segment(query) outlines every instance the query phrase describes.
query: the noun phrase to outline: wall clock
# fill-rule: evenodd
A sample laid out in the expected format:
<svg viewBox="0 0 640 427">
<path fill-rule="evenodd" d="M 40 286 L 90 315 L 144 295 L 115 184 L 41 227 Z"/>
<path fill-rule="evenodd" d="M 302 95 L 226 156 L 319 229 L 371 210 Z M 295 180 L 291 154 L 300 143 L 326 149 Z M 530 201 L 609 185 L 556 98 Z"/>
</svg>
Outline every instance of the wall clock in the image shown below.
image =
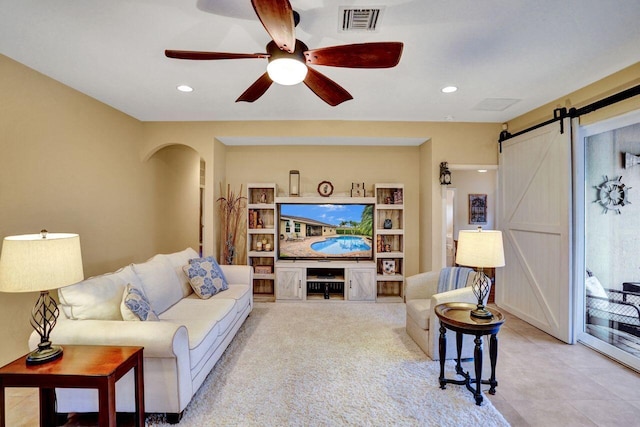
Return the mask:
<svg viewBox="0 0 640 427">
<path fill-rule="evenodd" d="M 333 192 L 334 188 L 331 182 L 327 181 L 323 181 L 319 183 L 317 191 L 321 196 L 326 197 L 330 196 Z"/>
<path fill-rule="evenodd" d="M 596 201 L 603 207 L 605 215 L 608 211 L 612 211 L 618 214 L 621 214 L 620 208 L 631 202 L 627 200 L 628 194 L 628 190 L 632 187 L 626 187 L 626 185 L 621 182 L 622 176 L 610 180 L 607 176 L 604 176 L 604 183 L 594 187 L 598 190 L 598 197 Z"/>
</svg>

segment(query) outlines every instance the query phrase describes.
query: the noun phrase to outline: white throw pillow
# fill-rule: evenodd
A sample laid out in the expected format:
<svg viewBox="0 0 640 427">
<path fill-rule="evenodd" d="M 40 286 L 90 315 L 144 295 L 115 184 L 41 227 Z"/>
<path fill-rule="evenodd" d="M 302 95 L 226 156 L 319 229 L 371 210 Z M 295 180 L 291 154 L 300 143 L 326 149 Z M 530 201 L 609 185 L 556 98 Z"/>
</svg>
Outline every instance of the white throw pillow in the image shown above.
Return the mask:
<svg viewBox="0 0 640 427">
<path fill-rule="evenodd" d="M 142 290 L 147 297 L 151 305 L 158 314 L 162 313 L 175 304 L 183 298 L 183 293 L 179 279 L 174 269 L 166 256 L 157 255 L 144 263 L 133 265 L 134 270 L 138 276 L 142 284 Z"/>
<path fill-rule="evenodd" d="M 591 276 L 586 278 L 585 282 L 587 295 L 596 296 L 596 297 L 609 298 L 605 291 L 602 285 L 599 281 L 596 276 Z"/>
<path fill-rule="evenodd" d="M 139 280 L 131 267 L 127 266 L 115 272 L 102 275 L 83 280 L 82 282 L 58 289 L 60 307 L 68 318 L 78 320 L 122 320 L 120 306 L 122 295 L 127 284 L 138 284 Z"/>
<path fill-rule="evenodd" d="M 200 255 L 192 248 L 188 248 L 183 251 L 165 255 L 161 255 L 167 258 L 174 269 L 179 279 L 182 289 L 183 297 L 189 296 L 193 291 L 189 282 L 189 279 L 183 270 L 183 266 L 188 265 L 190 259 L 196 258 Z"/>
<path fill-rule="evenodd" d="M 126 287 L 122 297 L 122 301 L 120 307 L 122 318 L 127 321 L 155 321 L 160 320 L 153 310 L 148 300 L 141 290 L 130 284 L 126 286 Z"/>
</svg>

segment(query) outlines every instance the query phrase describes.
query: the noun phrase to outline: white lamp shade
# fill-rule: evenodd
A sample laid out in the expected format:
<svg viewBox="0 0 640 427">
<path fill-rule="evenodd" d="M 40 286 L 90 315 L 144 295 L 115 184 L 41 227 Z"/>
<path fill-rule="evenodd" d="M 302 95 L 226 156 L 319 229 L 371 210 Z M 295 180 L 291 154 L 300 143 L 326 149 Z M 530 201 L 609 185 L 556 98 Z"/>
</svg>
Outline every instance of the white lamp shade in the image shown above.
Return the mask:
<svg viewBox="0 0 640 427">
<path fill-rule="evenodd" d="M 462 266 L 488 268 L 497 267 L 501 267 L 505 265 L 502 235 L 501 231 L 493 230 L 483 230 L 462 230 L 459 232 L 456 253 L 456 263 Z"/>
<path fill-rule="evenodd" d="M 290 58 L 278 58 L 269 62 L 267 66 L 267 72 L 272 81 L 282 85 L 294 85 L 300 83 L 305 79 L 307 72 L 307 66 L 302 62 L 296 59 Z"/>
<path fill-rule="evenodd" d="M 47 233 L 44 239 L 41 234 L 35 234 L 5 237 L 0 255 L 0 291 L 7 292 L 36 292 L 60 288 L 80 281 L 84 279 L 80 243 L 78 234 L 62 233 Z"/>
</svg>

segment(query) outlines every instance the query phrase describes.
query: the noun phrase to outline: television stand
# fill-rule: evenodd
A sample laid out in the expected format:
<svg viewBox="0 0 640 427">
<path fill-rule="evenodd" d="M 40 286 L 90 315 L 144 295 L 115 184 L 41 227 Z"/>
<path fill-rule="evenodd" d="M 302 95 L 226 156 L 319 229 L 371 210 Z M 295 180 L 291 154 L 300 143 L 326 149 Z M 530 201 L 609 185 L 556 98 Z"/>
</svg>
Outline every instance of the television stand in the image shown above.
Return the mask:
<svg viewBox="0 0 640 427">
<path fill-rule="evenodd" d="M 307 301 L 376 301 L 376 266 L 374 262 L 332 261 L 328 262 L 312 261 L 301 261 L 277 261 L 275 266 L 276 274 L 276 301 L 290 300 Z"/>
</svg>

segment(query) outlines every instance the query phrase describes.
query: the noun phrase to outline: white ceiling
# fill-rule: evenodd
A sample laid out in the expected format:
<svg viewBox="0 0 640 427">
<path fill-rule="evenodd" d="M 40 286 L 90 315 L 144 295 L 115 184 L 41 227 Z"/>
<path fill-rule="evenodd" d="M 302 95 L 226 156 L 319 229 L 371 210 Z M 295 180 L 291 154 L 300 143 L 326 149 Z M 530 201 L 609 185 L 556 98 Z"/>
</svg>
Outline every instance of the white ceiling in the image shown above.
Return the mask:
<svg viewBox="0 0 640 427">
<path fill-rule="evenodd" d="M 235 103 L 235 99 L 266 70 L 266 59 L 207 61 L 186 61 L 165 58 L 164 49 L 216 51 L 246 53 L 264 52 L 269 38 L 255 14 L 249 0 L 0 0 L 0 52 L 73 88 L 143 121 L 276 120 L 352 120 L 504 122 L 640 61 L 640 0 L 385 0 L 289 0 L 302 17 L 295 34 L 311 48 L 377 41 L 403 41 L 405 50 L 397 67 L 381 70 L 333 68 L 320 66 L 314 67 L 349 91 L 355 99 L 330 108 L 303 84 L 291 87 L 274 85 L 255 103 Z M 378 32 L 338 32 L 339 6 L 361 7 L 384 6 Z M 502 111 L 485 111 L 477 106 L 494 99 L 513 99 L 519 101 Z M 176 85 L 184 83 L 196 88 L 191 94 L 177 92 Z M 454 94 L 441 94 L 440 89 L 449 84 L 461 88 Z"/>
</svg>

